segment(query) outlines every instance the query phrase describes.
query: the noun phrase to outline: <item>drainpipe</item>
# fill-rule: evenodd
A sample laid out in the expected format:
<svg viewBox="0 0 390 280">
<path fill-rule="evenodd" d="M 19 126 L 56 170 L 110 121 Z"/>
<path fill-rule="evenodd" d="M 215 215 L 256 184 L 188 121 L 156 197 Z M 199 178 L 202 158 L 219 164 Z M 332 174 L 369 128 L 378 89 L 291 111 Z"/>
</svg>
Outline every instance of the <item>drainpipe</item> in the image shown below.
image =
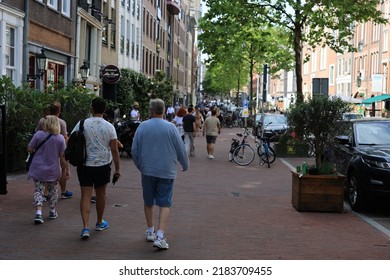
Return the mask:
<svg viewBox="0 0 390 280">
<path fill-rule="evenodd" d="M 23 81 L 27 81 L 27 76 L 29 69 L 29 46 L 28 42 L 29 26 L 29 18 L 30 2 L 29 0 L 25 0 L 24 3 L 24 10 L 25 16 L 24 16 L 23 37 L 23 51 L 22 49 L 23 55 L 22 53 L 23 58 L 22 75 L 21 80 Z"/>
</svg>

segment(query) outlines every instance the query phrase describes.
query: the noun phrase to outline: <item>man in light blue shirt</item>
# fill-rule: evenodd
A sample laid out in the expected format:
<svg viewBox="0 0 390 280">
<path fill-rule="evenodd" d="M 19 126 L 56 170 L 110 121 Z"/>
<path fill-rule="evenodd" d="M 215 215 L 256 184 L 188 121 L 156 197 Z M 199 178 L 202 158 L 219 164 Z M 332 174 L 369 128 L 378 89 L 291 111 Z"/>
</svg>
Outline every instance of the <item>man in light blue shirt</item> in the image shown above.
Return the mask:
<svg viewBox="0 0 390 280">
<path fill-rule="evenodd" d="M 176 129 L 175 125 L 163 119 L 165 108 L 164 100 L 158 99 L 152 99 L 150 102 L 150 111 L 151 119 L 145 121 L 140 124 L 136 131 L 132 146 L 132 157 L 134 163 L 141 173 L 145 214 L 147 225 L 146 236 L 146 240 L 154 242 L 153 246 L 162 249 L 168 249 L 169 247 L 164 235 L 172 202 L 173 187 L 174 181 L 177 175 L 177 163 L 180 163 L 183 171 L 188 170 L 189 166 L 188 157 L 181 137 Z M 160 209 L 160 213 L 157 232 L 155 232 L 153 221 L 153 209 L 155 203 Z"/>
</svg>

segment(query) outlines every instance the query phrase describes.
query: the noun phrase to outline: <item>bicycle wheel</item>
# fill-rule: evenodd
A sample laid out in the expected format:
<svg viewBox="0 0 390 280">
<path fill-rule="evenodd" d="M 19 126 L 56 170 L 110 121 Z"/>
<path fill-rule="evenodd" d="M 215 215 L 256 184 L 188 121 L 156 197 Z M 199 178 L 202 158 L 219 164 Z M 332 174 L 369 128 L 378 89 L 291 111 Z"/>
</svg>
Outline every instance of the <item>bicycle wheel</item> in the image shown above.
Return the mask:
<svg viewBox="0 0 390 280">
<path fill-rule="evenodd" d="M 248 165 L 253 162 L 253 161 L 255 157 L 255 152 L 253 148 L 248 144 L 243 144 L 245 145 L 241 145 L 236 148 L 233 153 L 233 158 L 236 163 L 241 166 L 245 166 Z"/>
<path fill-rule="evenodd" d="M 273 163 L 274 162 L 276 158 L 276 154 L 273 148 L 269 146 L 268 145 L 269 153 L 269 163 Z M 264 154 L 262 150 L 263 147 L 260 144 L 257 148 L 257 152 L 258 156 L 262 159 L 262 158 Z"/>
</svg>

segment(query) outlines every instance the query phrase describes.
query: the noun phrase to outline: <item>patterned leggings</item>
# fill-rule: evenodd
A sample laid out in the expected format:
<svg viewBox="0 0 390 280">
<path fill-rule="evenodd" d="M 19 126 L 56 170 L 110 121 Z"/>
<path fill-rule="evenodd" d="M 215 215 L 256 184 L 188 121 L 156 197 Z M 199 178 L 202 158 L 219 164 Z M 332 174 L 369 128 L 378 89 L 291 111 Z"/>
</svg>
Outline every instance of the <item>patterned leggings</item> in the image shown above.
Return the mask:
<svg viewBox="0 0 390 280">
<path fill-rule="evenodd" d="M 36 180 L 34 180 L 34 184 L 35 188 L 34 195 L 35 206 L 42 206 L 44 201 L 43 198 L 45 189 L 47 186 L 48 193 L 47 198 L 48 196 L 48 201 L 50 209 L 55 209 L 58 199 L 58 182 L 47 182 Z"/>
</svg>

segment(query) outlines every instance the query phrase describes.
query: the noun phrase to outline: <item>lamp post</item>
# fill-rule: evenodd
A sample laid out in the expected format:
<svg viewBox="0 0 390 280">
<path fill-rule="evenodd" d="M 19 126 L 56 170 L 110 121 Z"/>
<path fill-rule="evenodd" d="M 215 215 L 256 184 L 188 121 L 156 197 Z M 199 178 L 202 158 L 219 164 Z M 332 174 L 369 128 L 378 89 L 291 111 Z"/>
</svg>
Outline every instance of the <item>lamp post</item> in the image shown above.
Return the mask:
<svg viewBox="0 0 390 280">
<path fill-rule="evenodd" d="M 87 63 L 84 59 L 83 65 L 79 68 L 80 70 L 80 74 L 83 81 L 83 86 L 85 87 L 87 79 L 88 79 L 89 75 L 89 70 L 90 70 L 88 66 L 87 67 Z"/>
<path fill-rule="evenodd" d="M 41 54 L 37 54 L 36 56 L 36 60 L 37 64 L 38 74 L 30 75 L 28 73 L 27 78 L 29 82 L 31 82 L 35 80 L 39 77 L 39 78 L 43 79 L 43 76 L 46 70 L 46 64 L 47 58 L 45 54 L 44 53 L 44 48 L 41 49 Z"/>
</svg>

